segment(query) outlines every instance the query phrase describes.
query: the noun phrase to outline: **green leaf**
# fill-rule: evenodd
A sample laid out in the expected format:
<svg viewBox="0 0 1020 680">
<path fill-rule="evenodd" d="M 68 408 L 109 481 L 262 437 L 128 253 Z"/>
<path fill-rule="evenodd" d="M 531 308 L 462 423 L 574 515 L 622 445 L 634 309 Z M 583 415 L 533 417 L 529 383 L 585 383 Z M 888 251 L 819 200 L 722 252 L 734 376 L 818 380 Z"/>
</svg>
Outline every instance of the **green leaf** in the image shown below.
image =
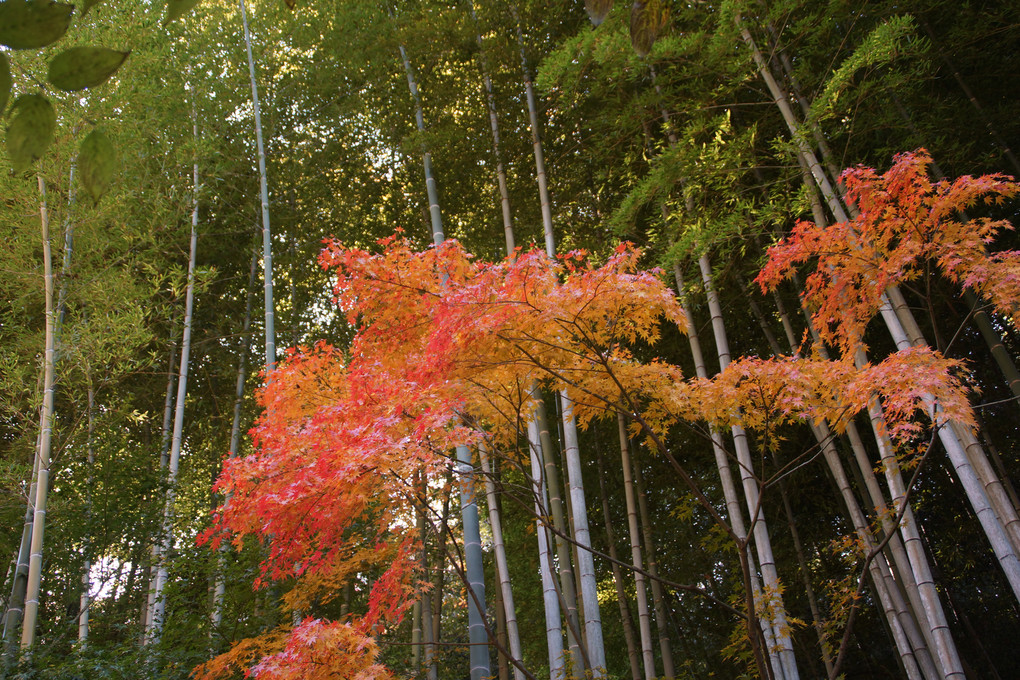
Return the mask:
<svg viewBox="0 0 1020 680">
<path fill-rule="evenodd" d="M 12 106 L 13 118 L 8 128 L 6 140 L 8 150 L 15 172 L 22 172 L 41 156 L 53 139 L 56 122 L 55 112 L 49 101 L 43 96 L 36 94 L 27 94 L 19 97 Z"/>
<path fill-rule="evenodd" d="M 660 32 L 668 20 L 668 7 L 663 6 L 662 0 L 636 0 L 632 6 L 630 20 L 630 34 L 633 47 L 639 56 L 647 56 L 650 52 L 652 47 Z"/>
<path fill-rule="evenodd" d="M 8 59 L 4 53 L 0 51 L 0 115 L 5 110 L 9 97 L 12 83 L 12 79 L 10 71 L 10 67 Z"/>
<path fill-rule="evenodd" d="M 91 8 L 105 1 L 106 0 L 83 0 L 81 7 L 81 16 L 83 17 L 87 15 Z"/>
<path fill-rule="evenodd" d="M 100 130 L 94 130 L 82 142 L 78 158 L 78 167 L 80 178 L 86 190 L 92 197 L 94 201 L 98 202 L 111 186 L 119 165 L 116 151 L 114 146 L 107 136 Z"/>
<path fill-rule="evenodd" d="M 609 14 L 613 4 L 613 0 L 585 0 L 585 8 L 593 25 L 597 26 L 601 24 Z"/>
<path fill-rule="evenodd" d="M 99 47 L 73 47 L 62 52 L 52 59 L 49 65 L 48 79 L 56 88 L 66 91 L 77 91 L 98 85 L 104 82 L 118 69 L 128 56 L 129 52 L 122 52 Z"/>
<path fill-rule="evenodd" d="M 0 4 L 0 43 L 14 49 L 34 49 L 46 46 L 58 40 L 66 31 L 70 23 L 74 5 L 53 2 L 49 0 L 3 0 Z"/>
<path fill-rule="evenodd" d="M 867 73 L 890 63 L 899 56 L 908 40 L 913 36 L 914 30 L 913 18 L 908 15 L 892 17 L 875 28 L 829 78 L 821 95 L 817 96 L 811 106 L 811 115 L 813 119 L 820 120 L 834 114 L 840 95 L 853 84 L 855 77 L 862 71 Z"/>
<path fill-rule="evenodd" d="M 167 0 L 167 10 L 163 25 L 165 26 L 185 15 L 198 5 L 201 0 Z"/>
</svg>

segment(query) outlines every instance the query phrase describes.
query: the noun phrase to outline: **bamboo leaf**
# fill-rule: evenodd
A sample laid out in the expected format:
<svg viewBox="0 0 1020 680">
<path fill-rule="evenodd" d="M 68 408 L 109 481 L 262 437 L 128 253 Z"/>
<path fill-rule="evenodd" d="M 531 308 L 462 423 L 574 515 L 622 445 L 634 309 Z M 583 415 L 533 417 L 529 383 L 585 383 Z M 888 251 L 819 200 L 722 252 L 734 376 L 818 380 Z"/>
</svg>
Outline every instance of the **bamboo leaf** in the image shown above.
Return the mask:
<svg viewBox="0 0 1020 680">
<path fill-rule="evenodd" d="M 829 78 L 822 93 L 811 103 L 811 114 L 814 119 L 821 119 L 833 115 L 838 105 L 841 94 L 851 86 L 855 78 L 862 72 L 866 74 L 890 63 L 899 56 L 914 33 L 914 20 L 910 15 L 892 17 L 875 28 Z"/>
<path fill-rule="evenodd" d="M 101 130 L 93 130 L 82 143 L 78 159 L 78 167 L 81 180 L 86 190 L 92 197 L 94 201 L 98 202 L 111 186 L 119 165 L 115 147 L 106 135 Z"/>
<path fill-rule="evenodd" d="M 664 6 L 661 0 L 636 0 L 632 6 L 630 20 L 630 34 L 633 47 L 639 56 L 647 56 L 650 52 L 652 47 L 660 32 L 668 20 L 668 7 Z"/>
<path fill-rule="evenodd" d="M 585 8 L 593 25 L 597 26 L 601 24 L 608 15 L 612 7 L 613 0 L 585 0 Z"/>
<path fill-rule="evenodd" d="M 5 109 L 9 99 L 12 82 L 9 61 L 4 53 L 0 51 L 0 115 Z"/>
<path fill-rule="evenodd" d="M 13 106 L 13 119 L 7 130 L 6 144 L 15 172 L 19 173 L 25 170 L 37 159 L 41 156 L 53 139 L 56 122 L 56 116 L 53 107 L 45 97 L 37 94 L 28 94 L 18 97 Z"/>
<path fill-rule="evenodd" d="M 98 47 L 74 47 L 64 51 L 52 59 L 49 66 L 48 79 L 56 88 L 66 91 L 77 91 L 98 85 L 106 81 L 121 65 L 130 53 Z"/>
<path fill-rule="evenodd" d="M 81 7 L 81 16 L 83 17 L 87 15 L 91 8 L 104 2 L 106 0 L 84 0 Z"/>
<path fill-rule="evenodd" d="M 184 16 L 197 6 L 202 0 L 167 0 L 167 10 L 163 25 L 166 26 Z"/>
<path fill-rule="evenodd" d="M 43 47 L 56 41 L 65 33 L 69 25 L 74 5 L 53 2 L 49 0 L 4 0 L 0 5 L 0 43 L 14 49 L 33 49 Z"/>
</svg>

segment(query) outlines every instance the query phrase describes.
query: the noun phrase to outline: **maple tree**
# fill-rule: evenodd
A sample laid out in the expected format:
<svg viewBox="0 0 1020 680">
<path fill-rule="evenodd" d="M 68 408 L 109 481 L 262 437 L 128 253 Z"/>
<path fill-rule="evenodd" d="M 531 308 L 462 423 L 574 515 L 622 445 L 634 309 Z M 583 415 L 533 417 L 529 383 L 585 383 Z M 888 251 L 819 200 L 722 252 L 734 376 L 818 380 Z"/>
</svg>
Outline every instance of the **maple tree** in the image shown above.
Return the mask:
<svg viewBox="0 0 1020 680">
<path fill-rule="evenodd" d="M 672 456 L 660 440 L 680 422 L 740 423 L 758 432 L 807 419 L 841 425 L 878 395 L 883 401 L 892 436 L 907 441 L 921 430 L 913 416 L 924 409 L 923 395 L 936 394 L 944 410 L 939 417 L 971 422 L 965 389 L 956 375 L 960 365 L 926 349 L 911 348 L 860 370 L 848 362 L 798 358 L 737 360 L 714 379 L 685 379 L 679 368 L 662 360 L 638 361 L 631 348 L 638 342 L 655 344 L 664 321 L 683 329 L 686 321 L 673 294 L 656 272 L 639 270 L 640 251 L 625 244 L 600 267 L 578 251 L 553 261 L 541 252 L 520 252 L 498 263 L 477 262 L 454 240 L 418 253 L 403 238 L 384 239 L 381 254 L 329 242 L 319 260 L 338 275 L 333 301 L 359 329 L 347 353 L 324 343 L 291 351 L 259 396 L 264 412 L 253 431 L 255 453 L 226 461 L 216 490 L 229 495 L 208 535 L 215 545 L 229 535 L 238 546 L 250 535 L 269 545 L 259 584 L 298 576 L 290 607 L 334 596 L 340 583 L 371 564 L 384 566 L 364 614 L 350 618 L 351 630 L 370 635 L 399 620 L 416 590 L 414 540 L 409 519 L 416 501 L 412 481 L 419 473 L 437 480 L 452 463 L 446 452 L 485 439 L 513 449 L 535 383 L 569 393 L 580 426 L 623 412 L 656 451 Z M 280 667 L 331 642 L 341 629 L 318 623 L 332 633 L 319 635 L 300 627 L 288 632 L 284 649 L 258 663 L 251 672 Z M 350 660 L 341 653 L 327 663 L 346 664 Z"/>
</svg>

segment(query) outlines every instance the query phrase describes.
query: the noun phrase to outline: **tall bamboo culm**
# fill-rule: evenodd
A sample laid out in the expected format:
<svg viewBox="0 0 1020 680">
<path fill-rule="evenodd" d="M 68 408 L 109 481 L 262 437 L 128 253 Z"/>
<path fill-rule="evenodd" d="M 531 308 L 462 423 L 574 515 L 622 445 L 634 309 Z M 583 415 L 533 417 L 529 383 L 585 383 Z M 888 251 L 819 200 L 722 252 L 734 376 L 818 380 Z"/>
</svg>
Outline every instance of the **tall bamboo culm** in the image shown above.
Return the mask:
<svg viewBox="0 0 1020 680">
<path fill-rule="evenodd" d="M 35 640 L 42 570 L 42 556 L 51 455 L 54 412 L 55 329 L 54 288 L 48 214 L 45 181 L 40 173 L 38 180 L 40 203 L 40 218 L 44 265 L 45 333 L 43 400 L 40 416 L 40 435 L 37 453 L 37 469 L 35 494 L 21 643 L 23 650 L 31 647 Z"/>
<path fill-rule="evenodd" d="M 168 576 L 168 565 L 167 558 L 171 547 L 174 513 L 175 489 L 183 440 L 183 430 L 191 341 L 194 300 L 195 271 L 197 252 L 197 233 L 199 217 L 199 192 L 200 186 L 199 165 L 196 159 L 193 165 L 193 199 L 184 324 L 181 345 L 181 355 L 170 452 L 167 468 L 167 481 L 168 485 L 160 537 L 160 552 L 155 582 L 153 588 L 154 601 L 151 612 L 151 623 L 148 628 L 146 638 L 149 643 L 158 642 L 161 637 L 166 610 L 165 587 Z M 198 139 L 197 110 L 193 106 L 193 136 Z"/>
</svg>

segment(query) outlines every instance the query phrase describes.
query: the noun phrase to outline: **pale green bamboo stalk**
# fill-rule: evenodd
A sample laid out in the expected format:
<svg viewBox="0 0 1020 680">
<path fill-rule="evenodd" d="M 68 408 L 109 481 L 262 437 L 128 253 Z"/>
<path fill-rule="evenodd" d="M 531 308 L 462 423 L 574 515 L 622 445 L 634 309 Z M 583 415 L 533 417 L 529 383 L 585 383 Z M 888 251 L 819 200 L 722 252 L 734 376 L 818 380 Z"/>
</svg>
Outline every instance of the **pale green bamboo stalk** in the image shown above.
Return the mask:
<svg viewBox="0 0 1020 680">
<path fill-rule="evenodd" d="M 429 680 L 438 680 L 438 670 L 435 660 L 437 650 L 435 646 L 434 631 L 432 623 L 432 598 L 430 594 L 422 593 L 419 598 L 421 618 L 421 624 L 424 663 L 427 668 L 427 676 Z M 428 539 L 428 527 L 426 515 L 428 509 L 427 486 L 420 477 L 416 482 L 416 487 L 420 492 L 419 505 L 416 509 L 417 514 L 416 525 L 421 544 L 420 560 L 423 579 L 427 580 L 429 575 L 427 537 Z"/>
<path fill-rule="evenodd" d="M 11 592 L 4 618 L 3 634 L 5 662 L 10 660 L 13 645 L 23 617 L 27 585 L 35 499 L 37 486 L 39 458 L 36 454 L 33 465 L 33 470 L 29 486 L 23 523 L 23 529 L 13 577 Z M 38 437 L 36 448 L 38 451 Z"/>
<path fill-rule="evenodd" d="M 485 600 L 483 562 L 478 511 L 474 490 L 475 478 L 475 470 L 472 464 L 470 449 L 465 446 L 457 446 L 456 451 L 458 472 L 460 476 L 460 493 L 465 569 L 468 581 L 469 642 L 470 674 L 472 680 L 484 680 L 491 675 L 489 660 L 488 637 L 484 621 L 486 613 L 482 610 Z"/>
<path fill-rule="evenodd" d="M 89 611 L 91 604 L 91 596 L 90 591 L 91 585 L 90 574 L 92 565 L 90 552 L 91 548 L 90 538 L 86 536 L 84 549 L 86 554 L 83 567 L 82 582 L 82 593 L 80 598 L 79 609 L 78 637 L 80 645 L 86 644 L 89 632 Z M 94 427 L 95 390 L 90 381 L 87 391 L 88 406 L 87 419 L 87 434 L 86 445 L 89 474 L 87 485 L 87 514 L 91 516 L 91 490 L 93 482 L 93 472 L 95 460 L 93 441 Z"/>
<path fill-rule="evenodd" d="M 754 567 L 755 559 L 749 548 L 747 534 L 728 459 L 724 449 L 722 437 L 714 425 L 709 425 L 710 435 L 713 445 L 713 451 L 722 486 L 731 528 L 746 552 L 746 558 L 749 569 L 748 578 L 752 592 L 754 604 L 760 602 L 762 591 L 758 575 Z M 789 635 L 766 619 L 758 619 L 771 669 L 777 680 L 796 680 L 796 663 L 792 655 L 792 647 L 783 643 L 783 635 Z M 688 322 L 688 339 L 699 378 L 708 378 L 699 338 L 687 302 L 679 262 L 674 262 L 674 271 L 682 310 Z M 663 107 L 660 111 L 671 147 L 679 143 L 673 128 L 671 117 Z M 691 193 L 684 191 L 685 209 L 691 217 L 696 213 Z M 792 664 L 794 669 L 794 676 L 786 679 L 786 668 Z M 669 217 L 669 208 L 663 203 L 662 210 L 664 219 Z M 734 430 L 734 445 L 739 449 L 737 430 Z M 767 586 L 770 580 L 769 575 L 763 568 L 763 575 Z M 650 72 L 654 83 L 656 75 L 654 68 L 650 66 Z M 661 94 L 661 87 L 655 82 L 656 90 Z M 752 529 L 756 526 L 752 510 Z M 687 182 L 681 177 L 681 187 Z"/>
<path fill-rule="evenodd" d="M 6 644 L 12 644 L 23 615 L 27 587 L 31 544 L 39 461 L 38 454 L 34 460 L 21 541 L 16 561 L 11 593 L 4 619 L 3 638 Z M 76 161 L 72 161 L 69 172 L 68 209 L 64 227 L 64 246 L 59 288 L 57 292 L 56 317 L 53 333 L 54 355 L 54 372 L 56 369 L 55 364 L 59 359 L 61 333 L 66 311 L 66 301 L 73 248 L 74 224 L 70 216 L 75 200 L 75 183 Z M 41 440 L 41 431 L 37 441 L 37 451 Z"/>
<path fill-rule="evenodd" d="M 524 680 L 524 675 L 519 665 L 523 660 L 523 656 L 510 578 L 500 514 L 496 494 L 494 473 L 486 447 L 480 444 L 479 448 L 480 462 L 485 484 L 491 532 L 493 539 L 493 551 L 497 578 L 500 588 L 505 616 L 509 649 L 513 662 L 513 671 L 515 680 Z"/>
<path fill-rule="evenodd" d="M 21 643 L 22 650 L 34 645 L 38 614 L 42 565 L 42 556 L 50 466 L 54 412 L 55 317 L 52 261 L 45 181 L 40 173 L 37 177 L 40 199 L 40 215 L 44 268 L 45 318 L 45 340 L 43 401 L 40 417 L 40 438 L 38 452 L 38 469 L 29 562 Z"/>
<path fill-rule="evenodd" d="M 653 600 L 653 605 L 663 668 L 663 679 L 672 680 L 676 674 L 672 655 L 663 590 L 658 578 L 658 567 L 650 513 L 641 465 L 635 456 L 633 462 L 633 471 L 644 551 L 647 558 L 647 568 Z"/>
<path fill-rule="evenodd" d="M 539 433 L 541 461 L 548 500 L 548 506 L 555 531 L 554 539 L 560 586 L 561 605 L 566 617 L 568 649 L 570 654 L 571 668 L 571 677 L 582 677 L 589 666 L 586 651 L 581 645 L 576 589 L 571 562 L 571 549 L 563 536 L 569 529 L 566 521 L 563 500 L 561 493 L 562 485 L 554 456 L 553 444 L 544 402 L 536 384 L 532 386 L 531 394 L 534 405 L 533 418 Z"/>
<path fill-rule="evenodd" d="M 557 551 L 561 572 L 561 581 L 568 619 L 567 633 L 571 648 L 576 649 L 575 656 L 579 654 L 594 678 L 604 678 L 606 673 L 606 662 L 594 567 L 577 440 L 576 422 L 572 413 L 572 404 L 566 392 L 562 391 L 559 396 L 562 404 L 565 448 L 569 488 L 573 511 L 572 522 L 569 529 L 577 548 L 580 575 L 581 607 L 584 617 L 585 642 L 583 646 L 574 631 L 578 630 L 577 597 L 573 574 L 570 564 L 570 550 L 562 536 L 568 532 L 558 497 L 558 475 L 552 455 L 551 438 L 546 450 L 545 459 L 548 472 L 550 490 L 557 489 L 550 497 L 554 523 L 558 533 L 556 537 Z M 537 105 L 520 23 L 514 10 L 514 17 L 529 116 L 541 210 L 546 253 L 548 257 L 555 258 L 556 244 L 545 161 L 539 126 Z"/>
<path fill-rule="evenodd" d="M 907 608 L 900 595 L 900 587 L 893 577 L 885 553 L 879 553 L 869 564 L 869 573 L 908 677 L 918 679 L 922 677 L 917 658 L 925 657 L 926 668 L 930 665 L 927 643 L 922 639 L 916 618 Z M 851 521 L 859 538 L 869 553 L 874 551 L 875 545 L 873 534 L 850 485 L 827 424 L 824 422 L 810 426 L 844 501 Z M 898 537 L 893 535 L 888 544 L 900 569 L 901 579 L 908 594 L 918 592 L 909 568 Z M 776 301 L 788 343 L 792 351 L 796 352 L 796 339 L 785 311 L 777 295 Z M 864 476 L 870 497 L 881 500 L 882 496 L 869 464 L 865 466 Z M 801 559 L 801 567 L 816 627 L 821 625 L 810 583 L 807 579 L 806 564 Z M 819 629 L 822 657 L 829 676 L 833 676 L 833 661 L 830 650 Z M 796 547 L 799 543 L 785 491 L 781 483 L 780 490 L 790 523 L 791 533 Z M 763 329 L 767 329 L 764 317 L 754 300 L 750 299 L 751 308 Z M 782 354 L 774 335 L 766 332 L 771 347 L 776 357 Z M 886 520 L 883 512 L 883 527 L 887 534 L 896 530 L 891 521 Z M 802 549 L 797 548 L 799 557 Z M 819 351 L 825 353 L 822 346 Z"/>
<path fill-rule="evenodd" d="M 531 466 L 531 480 L 536 516 L 536 532 L 538 541 L 540 572 L 542 587 L 546 632 L 546 638 L 551 680 L 563 680 L 567 677 L 560 618 L 560 605 L 553 575 L 553 567 L 546 525 L 548 515 L 543 467 L 540 461 L 541 441 L 538 427 L 534 418 L 528 418 L 527 429 Z"/>
<path fill-rule="evenodd" d="M 731 429 L 747 508 L 764 586 L 770 600 L 765 606 L 773 612 L 770 622 L 778 645 L 780 668 L 774 669 L 786 680 L 796 680 L 799 676 L 784 605 L 781 593 L 781 588 L 763 508 L 760 502 L 759 482 L 756 478 L 745 431 L 740 425 L 733 425 Z M 719 301 L 712 279 L 711 268 L 705 253 L 697 259 L 707 297 L 721 372 L 730 362 L 730 353 Z"/>
<path fill-rule="evenodd" d="M 747 562 L 750 567 L 748 575 L 752 592 L 752 602 L 756 607 L 760 601 L 761 586 L 755 563 L 755 558 L 749 546 L 747 531 L 728 456 L 723 444 L 723 437 L 714 424 L 710 424 L 709 429 L 713 453 L 719 475 L 727 512 L 727 518 L 734 534 L 745 553 Z M 708 374 L 698 332 L 688 302 L 679 262 L 674 262 L 673 271 L 675 277 L 680 305 L 689 329 L 687 335 L 697 377 L 701 379 L 708 379 Z M 778 674 L 782 672 L 774 630 L 768 621 L 758 618 L 759 625 L 773 672 Z M 693 214 L 693 202 L 688 198 L 687 210 Z"/>
<path fill-rule="evenodd" d="M 636 504 L 628 437 L 625 419 L 622 413 L 618 415 L 618 424 L 621 458 L 631 551 L 631 561 L 638 571 L 635 571 L 636 593 L 641 648 L 645 680 L 654 680 L 656 676 L 652 645 L 652 639 L 650 617 L 642 556 L 641 541 Z"/>
<path fill-rule="evenodd" d="M 486 61 L 482 39 L 477 27 L 477 17 L 473 0 L 470 4 L 472 17 L 476 26 L 476 40 L 479 50 L 479 57 L 483 78 L 483 82 L 493 141 L 493 152 L 496 164 L 496 174 L 501 203 L 501 207 L 507 255 L 511 256 L 515 248 L 515 242 L 511 209 L 505 169 L 501 149 L 500 134 L 496 102 L 491 79 Z"/>
<path fill-rule="evenodd" d="M 412 626 L 411 648 L 412 654 L 411 669 L 416 672 L 419 668 L 421 662 L 422 638 L 421 614 L 422 610 L 421 599 L 416 599 L 412 606 L 411 622 Z"/>
<path fill-rule="evenodd" d="M 172 422 L 174 410 L 174 396 L 176 389 L 177 370 L 176 366 L 178 345 L 176 327 L 176 313 L 171 322 L 171 348 L 167 371 L 168 375 L 164 406 L 164 413 L 162 425 L 159 468 L 161 475 L 165 472 L 168 463 L 172 432 Z M 152 545 L 150 551 L 148 582 L 146 599 L 143 603 L 143 615 L 139 618 L 143 621 L 142 632 L 142 640 L 143 644 L 151 630 L 155 601 L 155 585 L 160 557 L 160 540 L 155 540 Z"/>
<path fill-rule="evenodd" d="M 168 577 L 167 557 L 171 548 L 177 477 L 182 446 L 184 417 L 191 343 L 197 246 L 197 232 L 199 216 L 199 167 L 197 159 L 193 165 L 193 200 L 187 286 L 186 290 L 185 313 L 175 411 L 167 478 L 168 485 L 161 534 L 160 557 L 154 587 L 155 602 L 152 611 L 152 622 L 147 639 L 149 643 L 158 642 L 161 636 L 166 608 L 164 588 Z M 198 140 L 197 114 L 193 108 L 193 135 Z"/>
<path fill-rule="evenodd" d="M 607 491 L 605 485 L 606 474 L 601 454 L 597 458 L 601 499 L 605 529 L 618 606 L 626 644 L 632 680 L 641 680 L 642 676 L 641 661 L 641 652 L 636 641 L 633 623 L 625 590 L 625 586 L 617 554 L 615 533 L 613 529 Z"/>
<path fill-rule="evenodd" d="M 541 214 L 543 219 L 546 253 L 550 258 L 554 258 L 556 250 L 554 233 L 552 229 L 552 221 L 551 202 L 549 194 L 543 147 L 539 127 L 536 101 L 533 84 L 525 52 L 523 36 L 515 11 L 515 23 L 521 58 L 522 70 L 528 107 L 530 125 L 536 169 L 536 176 L 539 190 Z"/>
<path fill-rule="evenodd" d="M 473 494 L 462 494 L 461 501 L 462 524 L 466 546 L 471 546 L 470 552 L 466 551 L 465 557 L 468 580 L 467 586 L 471 592 L 468 598 L 468 609 L 471 674 L 472 680 L 478 680 L 491 674 L 488 652 L 488 637 L 484 621 L 486 613 L 475 604 L 485 602 L 483 569 L 481 560 L 480 535 L 477 506 Z M 427 149 L 423 149 L 423 161 L 432 230 L 433 242 L 438 247 L 445 239 L 436 183 L 432 168 L 431 155 Z M 421 133 L 425 130 L 423 111 L 415 74 L 404 46 L 399 44 L 399 50 L 405 70 L 410 92 L 415 103 L 415 113 L 416 125 Z M 459 464 L 470 466 L 470 450 L 459 446 L 457 453 Z"/>
<path fill-rule="evenodd" d="M 276 366 L 275 308 L 273 294 L 272 242 L 270 220 L 267 175 L 260 106 L 254 63 L 251 46 L 251 39 L 244 0 L 239 1 L 252 97 L 259 171 L 263 246 L 265 328 L 265 363 L 267 376 Z"/>
<path fill-rule="evenodd" d="M 594 678 L 605 677 L 607 668 L 600 611 L 598 601 L 597 583 L 593 555 L 591 551 L 591 534 L 587 514 L 587 505 L 581 466 L 576 421 L 573 414 L 573 404 L 564 391 L 558 395 L 561 402 L 566 464 L 572 511 L 572 524 L 576 549 L 584 624 L 585 644 L 588 653 L 590 668 Z"/>
<path fill-rule="evenodd" d="M 437 185 L 432 166 L 431 154 L 427 148 L 423 148 L 423 166 L 426 183 L 426 189 L 434 245 L 438 245 L 445 241 Z M 410 92 L 415 103 L 415 118 L 418 131 L 422 133 L 426 131 L 420 94 L 414 71 L 404 46 L 400 44 L 398 48 L 404 66 Z"/>
<path fill-rule="evenodd" d="M 251 338 L 251 322 L 253 302 L 253 293 L 258 265 L 258 248 L 252 254 L 246 297 L 245 312 L 240 340 L 238 364 L 230 439 L 229 455 L 234 456 L 238 455 L 240 444 L 240 421 L 246 376 L 247 356 L 250 350 Z M 222 614 L 226 585 L 224 573 L 225 567 L 224 563 L 227 546 L 223 545 L 218 554 L 212 609 L 210 616 L 210 636 L 215 635 L 222 621 Z"/>
</svg>

